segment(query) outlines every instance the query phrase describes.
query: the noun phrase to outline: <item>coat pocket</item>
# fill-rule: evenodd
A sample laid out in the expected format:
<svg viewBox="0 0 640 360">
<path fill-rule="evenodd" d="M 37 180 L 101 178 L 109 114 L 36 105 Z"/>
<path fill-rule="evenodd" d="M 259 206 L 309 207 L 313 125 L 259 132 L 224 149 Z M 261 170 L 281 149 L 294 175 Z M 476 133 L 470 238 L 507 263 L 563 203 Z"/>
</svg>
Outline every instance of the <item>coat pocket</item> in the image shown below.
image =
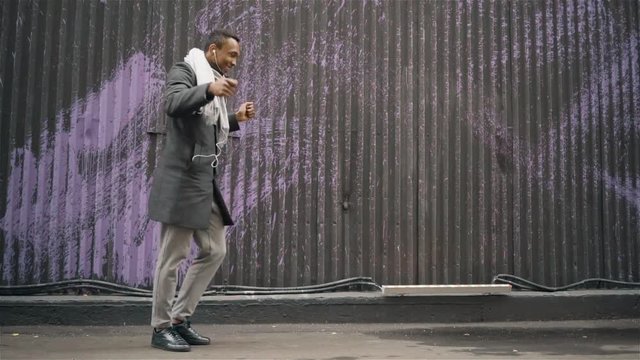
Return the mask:
<svg viewBox="0 0 640 360">
<path fill-rule="evenodd" d="M 209 165 L 214 162 L 217 154 L 216 153 L 215 147 L 209 147 L 200 145 L 196 143 L 194 146 L 193 154 L 191 158 L 191 165 L 193 166 L 200 167 L 205 165 Z"/>
<path fill-rule="evenodd" d="M 199 158 L 197 155 L 201 152 L 200 145 L 199 146 L 196 142 L 193 146 L 192 144 L 191 150 L 187 164 L 189 168 L 190 167 L 196 163 Z"/>
</svg>

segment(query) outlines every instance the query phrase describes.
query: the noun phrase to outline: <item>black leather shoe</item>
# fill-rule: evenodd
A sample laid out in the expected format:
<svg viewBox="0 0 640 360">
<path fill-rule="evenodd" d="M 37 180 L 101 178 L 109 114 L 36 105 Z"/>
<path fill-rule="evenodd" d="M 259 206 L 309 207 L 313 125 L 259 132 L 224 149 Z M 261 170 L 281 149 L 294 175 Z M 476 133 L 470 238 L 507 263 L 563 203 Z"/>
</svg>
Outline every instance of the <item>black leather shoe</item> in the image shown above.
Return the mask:
<svg viewBox="0 0 640 360">
<path fill-rule="evenodd" d="M 210 338 L 201 335 L 194 330 L 191 326 L 190 320 L 187 319 L 180 323 L 172 325 L 174 329 L 188 344 L 193 345 L 209 345 L 211 341 Z"/>
<path fill-rule="evenodd" d="M 187 352 L 191 349 L 189 344 L 177 333 L 173 327 L 169 327 L 158 331 L 154 329 L 151 342 L 152 347 L 164 350 L 170 351 Z"/>
</svg>

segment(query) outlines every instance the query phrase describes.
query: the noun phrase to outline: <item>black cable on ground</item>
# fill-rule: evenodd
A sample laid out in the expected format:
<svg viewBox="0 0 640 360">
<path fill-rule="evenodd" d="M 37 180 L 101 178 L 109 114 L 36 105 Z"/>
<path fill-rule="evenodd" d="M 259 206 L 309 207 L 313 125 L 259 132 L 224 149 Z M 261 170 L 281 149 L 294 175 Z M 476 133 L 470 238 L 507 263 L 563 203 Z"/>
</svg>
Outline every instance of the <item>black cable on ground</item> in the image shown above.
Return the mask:
<svg viewBox="0 0 640 360">
<path fill-rule="evenodd" d="M 0 295 L 6 296 L 25 295 L 31 295 L 54 294 L 74 292 L 83 293 L 87 291 L 99 291 L 100 293 L 115 294 L 119 294 L 131 296 L 151 296 L 151 290 L 140 289 L 99 280 L 87 279 L 74 279 L 42 284 L 25 285 L 15 286 L 0 286 Z"/>
<path fill-rule="evenodd" d="M 598 278 L 590 278 L 569 285 L 558 287 L 552 287 L 541 285 L 514 275 L 506 274 L 498 274 L 493 278 L 492 283 L 497 283 L 510 284 L 516 289 L 521 290 L 536 291 L 551 292 L 562 291 L 580 288 L 583 289 L 600 289 L 605 288 L 610 289 L 614 288 L 618 289 L 622 288 L 626 289 L 631 288 L 640 288 L 640 282 L 629 282 Z"/>
<path fill-rule="evenodd" d="M 350 278 L 322 284 L 296 287 L 264 287 L 234 286 L 230 285 L 224 286 L 212 286 L 204 295 L 215 295 L 219 294 L 234 295 L 263 295 L 286 294 L 304 294 L 332 292 L 347 288 L 348 289 L 360 291 L 380 291 L 382 288 L 370 278 L 366 277 L 360 277 L 356 278 Z"/>
<path fill-rule="evenodd" d="M 151 290 L 135 288 L 99 280 L 85 279 L 75 279 L 43 284 L 12 286 L 0 286 L 0 296 L 38 295 L 51 294 L 67 294 L 74 293 L 78 294 L 93 293 L 131 296 L 148 297 L 152 296 Z M 225 285 L 211 286 L 204 295 L 275 295 L 323 293 L 341 291 L 379 291 L 383 288 L 368 277 L 357 277 L 321 284 L 296 287 L 259 287 L 232 285 Z M 587 279 L 568 285 L 560 287 L 552 287 L 541 285 L 514 275 L 500 274 L 494 277 L 492 283 L 511 284 L 516 290 L 540 291 L 549 292 L 562 291 L 580 288 L 585 289 L 640 288 L 640 282 L 627 282 L 608 279 L 596 278 Z"/>
<path fill-rule="evenodd" d="M 67 293 L 84 293 L 93 291 L 103 294 L 148 297 L 152 296 L 151 290 L 135 288 L 99 280 L 85 279 L 75 279 L 43 284 L 12 286 L 0 286 L 0 296 L 38 295 Z M 287 294 L 306 294 L 341 291 L 380 291 L 382 287 L 367 277 L 355 277 L 322 284 L 296 287 L 259 287 L 228 285 L 211 286 L 204 295 L 264 295 Z"/>
</svg>

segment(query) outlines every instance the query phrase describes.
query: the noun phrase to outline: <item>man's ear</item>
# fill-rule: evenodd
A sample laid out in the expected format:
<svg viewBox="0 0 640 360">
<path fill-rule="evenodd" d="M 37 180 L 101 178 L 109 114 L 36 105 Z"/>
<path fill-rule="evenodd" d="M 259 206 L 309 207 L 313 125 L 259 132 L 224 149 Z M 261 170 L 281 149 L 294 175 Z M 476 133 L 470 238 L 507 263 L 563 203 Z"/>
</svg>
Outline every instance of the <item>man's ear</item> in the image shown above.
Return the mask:
<svg viewBox="0 0 640 360">
<path fill-rule="evenodd" d="M 209 47 L 208 46 L 207 52 L 215 52 L 213 51 L 217 50 L 217 46 L 216 45 L 212 43 Z"/>
</svg>

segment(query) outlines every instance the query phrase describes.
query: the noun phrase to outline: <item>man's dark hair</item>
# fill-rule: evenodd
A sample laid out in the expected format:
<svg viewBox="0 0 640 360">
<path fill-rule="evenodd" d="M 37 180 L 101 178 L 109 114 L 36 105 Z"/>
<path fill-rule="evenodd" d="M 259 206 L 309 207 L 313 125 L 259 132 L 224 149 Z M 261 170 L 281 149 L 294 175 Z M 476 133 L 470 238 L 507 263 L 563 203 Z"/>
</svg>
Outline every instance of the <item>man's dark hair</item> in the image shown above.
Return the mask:
<svg viewBox="0 0 640 360">
<path fill-rule="evenodd" d="M 208 39 L 204 51 L 208 49 L 211 44 L 215 44 L 219 50 L 223 46 L 225 39 L 231 38 L 235 40 L 239 43 L 240 39 L 235 35 L 228 31 L 219 29 L 215 29 L 217 30 L 212 31 L 208 37 Z"/>
</svg>

